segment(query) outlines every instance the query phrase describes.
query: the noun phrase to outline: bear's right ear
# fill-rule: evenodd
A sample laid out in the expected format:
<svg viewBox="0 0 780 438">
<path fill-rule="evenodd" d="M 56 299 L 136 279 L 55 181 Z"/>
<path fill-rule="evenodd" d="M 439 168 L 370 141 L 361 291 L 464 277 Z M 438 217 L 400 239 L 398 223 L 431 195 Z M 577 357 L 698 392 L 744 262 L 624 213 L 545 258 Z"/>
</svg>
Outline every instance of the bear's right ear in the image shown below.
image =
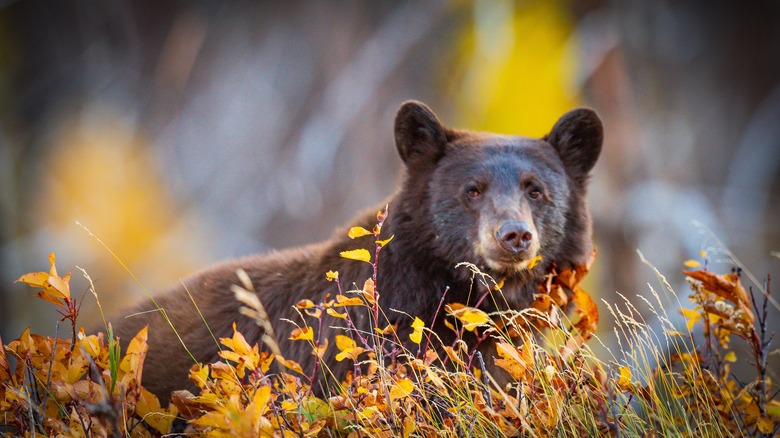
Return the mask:
<svg viewBox="0 0 780 438">
<path fill-rule="evenodd" d="M 444 154 L 446 142 L 446 131 L 436 116 L 425 104 L 415 101 L 407 101 L 400 107 L 395 120 L 395 135 L 396 145 L 400 156 L 407 167 L 411 168 L 424 169 L 436 163 Z"/>
</svg>

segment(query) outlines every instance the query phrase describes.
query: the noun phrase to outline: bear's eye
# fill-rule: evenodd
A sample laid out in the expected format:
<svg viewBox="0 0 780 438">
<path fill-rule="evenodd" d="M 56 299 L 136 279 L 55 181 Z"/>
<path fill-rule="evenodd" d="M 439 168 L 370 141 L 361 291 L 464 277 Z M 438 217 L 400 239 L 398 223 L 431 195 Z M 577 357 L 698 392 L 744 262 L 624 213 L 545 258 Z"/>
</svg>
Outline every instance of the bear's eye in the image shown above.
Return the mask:
<svg viewBox="0 0 780 438">
<path fill-rule="evenodd" d="M 542 194 L 541 190 L 540 190 L 536 188 L 533 188 L 528 191 L 528 195 L 530 198 L 535 200 L 541 198 Z"/>
<path fill-rule="evenodd" d="M 474 186 L 471 186 L 467 188 L 466 193 L 469 198 L 478 198 L 482 193 L 478 188 Z"/>
</svg>

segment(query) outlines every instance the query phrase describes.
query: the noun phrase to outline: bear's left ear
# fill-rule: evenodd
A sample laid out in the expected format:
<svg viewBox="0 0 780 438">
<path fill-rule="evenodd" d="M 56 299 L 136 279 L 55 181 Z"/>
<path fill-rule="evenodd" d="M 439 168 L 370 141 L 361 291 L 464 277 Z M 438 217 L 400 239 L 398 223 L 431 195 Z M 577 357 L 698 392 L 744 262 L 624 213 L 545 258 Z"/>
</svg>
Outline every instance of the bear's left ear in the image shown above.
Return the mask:
<svg viewBox="0 0 780 438">
<path fill-rule="evenodd" d="M 400 107 L 395 120 L 395 135 L 396 145 L 400 156 L 407 167 L 422 170 L 435 164 L 444 154 L 446 142 L 446 131 L 434 113 L 423 103 L 415 101 L 407 101 Z"/>
<path fill-rule="evenodd" d="M 568 173 L 576 179 L 581 180 L 587 177 L 588 173 L 594 166 L 599 156 L 603 140 L 603 128 L 601 120 L 593 110 L 581 108 L 570 111 L 562 116 L 556 123 L 552 130 L 544 139 L 553 146 L 559 155 Z"/>
</svg>

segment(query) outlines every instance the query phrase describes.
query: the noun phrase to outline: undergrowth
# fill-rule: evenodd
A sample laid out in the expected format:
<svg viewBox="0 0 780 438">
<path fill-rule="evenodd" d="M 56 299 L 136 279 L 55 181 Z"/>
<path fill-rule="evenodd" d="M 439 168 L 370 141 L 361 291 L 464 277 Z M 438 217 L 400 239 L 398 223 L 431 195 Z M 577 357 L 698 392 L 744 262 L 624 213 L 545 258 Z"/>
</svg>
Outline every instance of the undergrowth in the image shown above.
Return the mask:
<svg viewBox="0 0 780 438">
<path fill-rule="evenodd" d="M 596 305 L 580 285 L 590 266 L 549 273 L 528 309 L 490 314 L 477 308 L 455 303 L 444 306 L 440 316 L 457 335 L 455 343 L 444 345 L 422 320 L 410 314 L 408 327 L 380 326 L 382 310 L 375 280 L 383 247 L 392 240 L 378 240 L 386 212 L 380 212 L 375 229 L 352 228 L 350 238 L 375 238 L 376 252 L 347 252 L 341 256 L 374 266 L 374 278 L 347 280 L 364 282 L 361 289 L 344 291 L 337 272 L 322 273 L 338 284 L 339 293 L 318 303 L 304 299 L 296 306 L 302 318 L 291 326 L 290 338 L 309 345 L 319 359 L 327 349 L 338 349 L 336 360 L 352 363 L 352 369 L 346 376 L 335 376 L 321 360 L 308 370 L 281 355 L 263 306 L 247 280 L 233 287 L 245 314 L 267 328 L 260 345 L 248 341 L 234 328 L 234 337 L 220 339 L 223 362 L 193 365 L 188 377 L 200 388 L 197 394 L 179 390 L 162 403 L 143 387 L 141 378 L 149 333 L 144 328 L 122 352 L 107 323 L 106 333 L 91 334 L 77 329 L 78 307 L 70 297 L 69 274 L 61 278 L 50 255 L 50 272 L 32 272 L 17 280 L 40 290 L 36 296 L 56 304 L 72 329 L 70 338 L 38 336 L 26 330 L 18 339 L 0 346 L 0 434 L 18 436 L 162 436 L 177 428 L 187 434 L 215 436 L 358 436 L 582 436 L 779 436 L 780 406 L 767 364 L 771 339 L 766 320 L 770 281 L 745 289 L 738 271 L 722 275 L 706 270 L 707 254 L 701 253 L 705 268 L 684 271 L 691 288 L 690 305 L 681 309 L 686 327 L 676 327 L 666 309 L 679 307 L 677 294 L 657 270 L 662 290 L 635 296 L 654 315 L 654 323 L 646 322 L 630 299 L 604 305 L 616 322 L 610 334 L 618 346 L 597 357 L 588 343 L 605 341 L 594 336 L 600 319 Z M 737 355 L 731 345 L 738 338 L 747 344 L 753 377 L 737 379 L 732 371 Z M 348 330 L 331 340 L 319 337 L 324 315 L 344 319 Z M 461 339 L 467 331 L 496 345 L 492 357 L 485 357 Z M 350 320 L 355 311 L 365 311 L 375 323 L 370 332 L 359 332 Z M 472 269 L 475 281 L 483 282 L 493 294 L 501 294 L 501 286 L 469 264 L 459 269 Z M 331 396 L 318 399 L 311 387 L 320 375 L 329 383 Z M 512 378 L 503 386 L 489 370 L 499 368 Z M 275 360 L 283 371 L 270 373 Z"/>
</svg>

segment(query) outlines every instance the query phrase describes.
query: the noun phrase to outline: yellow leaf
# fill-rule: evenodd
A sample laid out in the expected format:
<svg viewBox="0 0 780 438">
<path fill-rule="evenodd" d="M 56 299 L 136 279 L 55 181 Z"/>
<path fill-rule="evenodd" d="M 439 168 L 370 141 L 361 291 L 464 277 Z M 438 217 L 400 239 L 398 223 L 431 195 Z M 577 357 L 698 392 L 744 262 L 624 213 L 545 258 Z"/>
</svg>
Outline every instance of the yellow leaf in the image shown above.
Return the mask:
<svg viewBox="0 0 780 438">
<path fill-rule="evenodd" d="M 327 281 L 331 282 L 334 280 L 338 280 L 338 275 L 339 275 L 338 271 L 329 271 L 326 273 L 326 277 Z"/>
<path fill-rule="evenodd" d="M 370 406 L 355 412 L 358 419 L 364 421 L 369 421 L 379 414 L 379 408 L 376 406 Z"/>
<path fill-rule="evenodd" d="M 140 395 L 136 405 L 136 414 L 140 416 L 143 420 L 161 434 L 168 434 L 178 411 L 175 405 L 171 404 L 166 410 L 162 408 L 157 397 L 144 388 L 140 388 Z"/>
<path fill-rule="evenodd" d="M 366 249 L 358 249 L 340 252 L 341 257 L 352 260 L 360 261 L 370 263 L 371 257 L 370 253 Z"/>
<path fill-rule="evenodd" d="M 495 291 L 499 291 L 503 288 L 505 281 L 504 279 L 501 279 L 499 282 L 494 285 L 492 289 Z"/>
<path fill-rule="evenodd" d="M 729 351 L 724 357 L 724 359 L 725 361 L 733 363 L 737 361 L 737 357 L 734 351 Z"/>
<path fill-rule="evenodd" d="M 447 306 L 446 309 L 448 313 L 454 316 L 464 324 L 464 330 L 472 331 L 479 326 L 485 324 L 490 321 L 490 317 L 483 311 L 477 308 L 464 306 L 458 303 L 454 303 Z"/>
<path fill-rule="evenodd" d="M 392 236 L 387 239 L 381 240 L 376 240 L 376 244 L 380 245 L 380 247 L 383 247 L 393 240 L 394 236 L 393 234 Z"/>
<path fill-rule="evenodd" d="M 313 328 L 310 326 L 304 327 L 306 328 L 297 327 L 292 331 L 289 340 L 299 340 L 312 341 L 314 337 Z"/>
<path fill-rule="evenodd" d="M 526 373 L 531 370 L 534 365 L 533 347 L 530 340 L 530 337 L 526 337 L 523 347 L 519 349 L 512 345 L 506 342 L 500 342 L 496 344 L 496 348 L 499 358 L 495 359 L 495 365 L 507 371 L 514 379 L 519 380 L 525 377 Z"/>
<path fill-rule="evenodd" d="M 62 307 L 64 303 L 58 300 L 70 300 L 69 282 L 70 278 L 70 274 L 65 275 L 65 277 L 59 277 L 55 266 L 55 258 L 54 253 L 50 253 L 49 258 L 51 266 L 49 273 L 41 272 L 27 273 L 15 281 L 24 283 L 32 287 L 42 289 L 34 296 Z"/>
<path fill-rule="evenodd" d="M 309 309 L 305 309 L 304 312 L 308 315 L 314 318 L 319 319 L 321 315 L 322 311 L 318 308 L 311 308 Z"/>
<path fill-rule="evenodd" d="M 278 355 L 274 357 L 280 364 L 287 368 L 297 372 L 298 373 L 303 374 L 303 370 L 301 366 L 296 362 L 292 360 L 288 360 L 281 356 Z"/>
<path fill-rule="evenodd" d="M 337 361 L 341 361 L 347 358 L 349 358 L 354 361 L 356 360 L 361 353 L 365 351 L 365 349 L 361 347 L 354 347 L 354 348 L 340 352 L 340 353 L 336 354 L 335 358 Z"/>
<path fill-rule="evenodd" d="M 299 301 L 296 305 L 297 308 L 302 309 L 308 309 L 314 307 L 315 307 L 315 305 L 312 301 L 308 299 L 304 299 L 304 300 Z"/>
<path fill-rule="evenodd" d="M 392 387 L 390 391 L 390 397 L 394 399 L 410 396 L 414 389 L 414 385 L 412 381 L 408 378 L 404 378 L 396 382 Z"/>
<path fill-rule="evenodd" d="M 757 421 L 758 430 L 763 434 L 771 434 L 774 429 L 774 424 L 770 417 L 764 416 L 760 416 Z"/>
<path fill-rule="evenodd" d="M 316 347 L 316 348 L 312 353 L 314 354 L 321 359 L 324 358 L 324 355 L 328 347 L 329 343 L 329 339 L 325 338 L 323 343 L 320 345 Z"/>
<path fill-rule="evenodd" d="M 260 430 L 261 418 L 267 409 L 268 401 L 270 400 L 271 390 L 271 386 L 261 386 L 255 393 L 251 403 L 246 408 L 246 413 L 250 415 L 251 422 L 253 430 Z"/>
<path fill-rule="evenodd" d="M 352 227 L 348 232 L 348 236 L 352 239 L 353 239 L 364 236 L 373 234 L 372 232 L 364 228 L 360 227 Z"/>
<path fill-rule="evenodd" d="M 410 340 L 415 343 L 419 345 L 422 339 L 422 333 L 424 326 L 424 322 L 420 318 L 416 317 L 415 318 L 411 326 L 413 328 L 413 332 L 409 336 Z"/>
<path fill-rule="evenodd" d="M 780 401 L 776 400 L 771 400 L 766 406 L 766 412 L 770 415 L 776 418 L 780 419 Z"/>
<path fill-rule="evenodd" d="M 282 402 L 280 406 L 283 410 L 289 412 L 293 412 L 297 411 L 299 407 L 299 403 L 296 402 L 290 399 L 282 401 Z"/>
<path fill-rule="evenodd" d="M 193 365 L 190 369 L 188 377 L 190 381 L 196 384 L 201 389 L 205 388 L 209 380 L 209 374 L 210 374 L 208 365 L 204 365 L 199 363 Z"/>
<path fill-rule="evenodd" d="M 539 264 L 542 260 L 542 256 L 540 255 L 538 255 L 530 260 L 528 267 L 528 269 L 532 269 Z"/>
<path fill-rule="evenodd" d="M 125 355 L 119 363 L 119 372 L 117 377 L 118 383 L 122 383 L 126 388 L 133 382 L 140 383 L 143 367 L 144 358 L 148 349 L 148 326 L 144 326 L 130 342 Z"/>
<path fill-rule="evenodd" d="M 56 257 L 54 253 L 52 253 L 54 252 L 50 253 L 48 258 L 50 263 L 50 275 L 54 276 L 58 276 L 55 264 Z"/>
<path fill-rule="evenodd" d="M 48 280 L 49 274 L 44 272 L 37 272 L 33 273 L 29 273 L 21 276 L 16 282 L 24 283 L 32 287 L 40 288 L 44 288 L 47 280 Z"/>
<path fill-rule="evenodd" d="M 232 328 L 233 328 L 234 334 L 232 338 L 220 338 L 220 342 L 227 347 L 232 350 L 236 353 L 240 355 L 245 355 L 250 354 L 251 348 L 242 334 L 237 330 L 235 322 L 234 321 Z"/>
<path fill-rule="evenodd" d="M 59 306 L 64 304 L 58 300 L 58 299 L 47 293 L 43 290 L 42 290 L 35 294 L 34 295 L 34 296 L 43 300 Z"/>
<path fill-rule="evenodd" d="M 329 308 L 326 309 L 326 313 L 331 316 L 342 319 L 346 319 L 348 314 L 344 313 L 340 313 L 329 307 Z"/>
<path fill-rule="evenodd" d="M 349 298 L 343 295 L 336 295 L 336 303 L 334 307 L 357 306 L 361 306 L 365 304 L 362 299 L 358 297 L 351 297 Z"/>
<path fill-rule="evenodd" d="M 393 324 L 389 324 L 383 329 L 377 327 L 376 326 L 374 330 L 379 334 L 382 335 L 387 335 L 392 334 L 396 332 L 396 328 Z"/>
<path fill-rule="evenodd" d="M 692 330 L 696 323 L 702 319 L 701 313 L 695 309 L 692 310 L 684 308 L 680 308 L 680 312 L 686 319 L 686 327 L 689 332 Z"/>
<path fill-rule="evenodd" d="M 45 289 L 47 292 L 58 298 L 63 298 L 70 299 L 69 287 L 69 283 L 68 283 L 71 274 L 67 274 L 63 279 L 55 275 L 50 275 L 47 282 L 50 287 Z"/>
<path fill-rule="evenodd" d="M 362 347 L 358 347 L 353 339 L 347 336 L 341 335 L 336 335 L 336 345 L 340 352 L 335 357 L 337 361 L 341 361 L 347 358 L 351 358 L 352 360 L 356 360 L 359 354 L 365 350 Z"/>
<path fill-rule="evenodd" d="M 700 262 L 696 261 L 697 260 L 689 259 L 691 260 L 687 260 L 683 263 L 684 265 L 685 266 L 689 268 L 693 268 L 701 266 Z"/>
<path fill-rule="evenodd" d="M 336 335 L 336 345 L 339 350 L 342 351 L 357 347 L 355 341 L 349 337 L 344 335 Z"/>
<path fill-rule="evenodd" d="M 454 348 L 449 346 L 443 346 L 444 350 L 447 355 L 451 361 L 457 365 L 461 366 L 465 366 L 466 365 L 464 361 L 460 358 Z"/>
<path fill-rule="evenodd" d="M 631 385 L 631 380 L 632 376 L 631 372 L 629 368 L 625 366 L 619 366 L 619 376 L 617 384 L 621 389 L 629 389 Z"/>
<path fill-rule="evenodd" d="M 403 421 L 403 438 L 408 438 L 416 430 L 417 426 L 412 416 L 406 416 Z"/>
</svg>

